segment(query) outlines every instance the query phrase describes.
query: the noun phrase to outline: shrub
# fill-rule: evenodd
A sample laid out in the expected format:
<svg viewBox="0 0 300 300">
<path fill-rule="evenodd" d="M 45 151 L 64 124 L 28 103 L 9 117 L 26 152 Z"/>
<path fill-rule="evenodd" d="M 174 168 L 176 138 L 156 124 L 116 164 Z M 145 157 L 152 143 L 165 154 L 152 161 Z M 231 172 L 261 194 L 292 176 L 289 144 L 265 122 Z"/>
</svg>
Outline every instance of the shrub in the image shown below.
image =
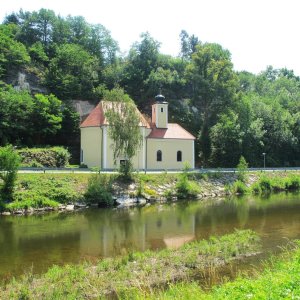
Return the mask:
<svg viewBox="0 0 300 300">
<path fill-rule="evenodd" d="M 271 179 L 265 176 L 262 176 L 259 181 L 260 189 L 261 187 L 261 192 L 266 193 L 268 193 L 272 191 L 272 186 Z"/>
<path fill-rule="evenodd" d="M 181 199 L 195 197 L 199 194 L 201 190 L 197 183 L 193 181 L 189 181 L 186 173 L 183 173 L 179 175 L 179 179 L 176 185 L 176 189 L 177 197 Z"/>
<path fill-rule="evenodd" d="M 243 181 L 239 180 L 235 181 L 231 188 L 231 191 L 236 194 L 244 194 L 248 193 L 248 188 Z"/>
<path fill-rule="evenodd" d="M 251 187 L 253 193 L 258 194 L 260 194 L 262 192 L 261 187 L 259 183 L 260 182 L 255 182 Z"/>
<path fill-rule="evenodd" d="M 13 147 L 11 145 L 4 147 L 0 147 L 0 178 L 3 182 L 3 183 L 0 187 L 0 195 L 2 200 L 12 200 L 13 196 L 14 187 L 17 176 L 17 170 L 19 166 L 20 162 L 20 158 L 18 154 L 14 151 Z"/>
<path fill-rule="evenodd" d="M 237 164 L 237 169 L 238 173 L 237 177 L 239 181 L 244 182 L 247 180 L 247 173 L 246 173 L 248 169 L 248 164 L 243 156 L 241 156 L 239 162 L 238 166 Z"/>
<path fill-rule="evenodd" d="M 22 160 L 22 165 L 28 166 L 32 166 L 32 164 L 38 164 L 39 168 L 40 166 L 49 167 L 63 167 L 67 165 L 71 156 L 69 152 L 65 148 L 61 147 L 53 147 L 51 148 L 27 148 L 18 150 L 18 152 Z"/>
<path fill-rule="evenodd" d="M 85 200 L 90 203 L 96 203 L 107 206 L 112 206 L 113 204 L 112 189 L 112 181 L 110 176 L 106 174 L 98 174 L 91 176 L 88 182 L 88 186 L 84 196 L 85 196 Z"/>
<path fill-rule="evenodd" d="M 15 201 L 10 203 L 6 205 L 6 209 L 12 211 L 20 209 L 36 208 L 47 207 L 56 207 L 60 204 L 58 202 L 51 200 L 48 198 L 43 196 L 35 195 L 31 195 L 27 194 L 27 197 L 21 201 Z"/>
<path fill-rule="evenodd" d="M 294 175 L 295 174 L 291 175 L 286 179 L 285 186 L 287 190 L 299 190 L 300 188 L 300 176 Z"/>
</svg>

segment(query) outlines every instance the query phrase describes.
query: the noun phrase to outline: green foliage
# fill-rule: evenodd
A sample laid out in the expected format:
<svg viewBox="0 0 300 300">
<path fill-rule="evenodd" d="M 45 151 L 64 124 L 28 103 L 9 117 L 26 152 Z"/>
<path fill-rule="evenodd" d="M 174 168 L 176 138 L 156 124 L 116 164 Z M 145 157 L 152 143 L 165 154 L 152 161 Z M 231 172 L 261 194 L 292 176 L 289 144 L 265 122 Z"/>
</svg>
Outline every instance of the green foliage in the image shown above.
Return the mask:
<svg viewBox="0 0 300 300">
<path fill-rule="evenodd" d="M 48 167 L 65 167 L 68 163 L 70 158 L 70 154 L 66 148 L 60 147 L 53 147 L 49 148 L 31 148 L 19 149 L 18 152 L 22 160 L 22 165 L 27 166 L 35 166 L 33 165 Z"/>
<path fill-rule="evenodd" d="M 8 72 L 11 67 L 16 66 L 23 66 L 30 62 L 30 56 L 29 56 L 25 46 L 21 43 L 15 40 L 15 33 L 17 30 L 16 26 L 12 24 L 7 25 L 0 25 L 0 78 Z"/>
<path fill-rule="evenodd" d="M 112 179 L 109 175 L 105 174 L 97 174 L 89 178 L 87 189 L 84 196 L 86 201 L 89 203 L 95 203 L 100 205 L 111 206 L 114 204 L 113 198 L 112 195 Z"/>
<path fill-rule="evenodd" d="M 238 172 L 237 176 L 238 180 L 242 181 L 243 182 L 247 181 L 247 178 L 248 164 L 243 156 L 241 156 L 239 162 L 237 166 L 237 172 Z"/>
<path fill-rule="evenodd" d="M 249 190 L 247 186 L 245 185 L 244 181 L 238 180 L 233 183 L 233 184 L 230 188 L 231 192 L 235 194 L 244 194 L 248 193 Z"/>
<path fill-rule="evenodd" d="M 78 190 L 81 184 L 80 180 L 75 177 L 71 175 L 64 174 L 60 176 L 58 175 L 38 174 L 22 175 L 24 176 L 19 175 L 19 179 L 17 183 L 17 190 L 14 196 L 14 200 L 19 203 L 24 202 L 32 202 L 34 203 L 40 201 L 40 199 L 49 199 L 49 201 L 54 201 L 60 203 L 67 203 L 76 201 L 81 200 L 82 196 L 82 191 Z"/>
<path fill-rule="evenodd" d="M 48 207 L 57 208 L 59 204 L 59 203 L 44 196 L 36 195 L 32 194 L 30 197 L 12 202 L 6 205 L 5 208 L 6 210 L 13 211 L 21 209 L 25 209 L 26 210 L 30 208 L 41 208 Z"/>
<path fill-rule="evenodd" d="M 273 191 L 295 191 L 300 190 L 300 176 L 295 174 L 290 174 L 287 176 L 273 176 L 275 177 L 265 175 L 261 176 L 258 181 L 251 186 L 253 193 L 269 193 Z"/>
<path fill-rule="evenodd" d="M 13 196 L 14 188 L 17 176 L 17 172 L 20 162 L 20 158 L 18 154 L 16 152 L 11 145 L 4 147 L 0 147 L 0 185 L 0 203 L 2 199 L 3 200 L 7 201 L 8 200 L 12 200 Z"/>
<path fill-rule="evenodd" d="M 197 183 L 197 182 L 188 180 L 188 177 L 187 173 L 183 172 L 185 173 L 180 174 L 178 180 L 178 181 L 176 184 L 176 193 L 178 198 L 180 199 L 193 198 L 197 196 L 201 191 L 201 189 Z"/>
<path fill-rule="evenodd" d="M 125 94 L 123 90 L 119 88 L 114 89 L 106 92 L 103 99 L 111 102 L 106 102 L 107 108 L 105 115 L 110 125 L 108 132 L 113 141 L 113 156 L 115 165 L 122 157 L 125 163 L 120 165 L 120 172 L 126 177 L 130 176 L 132 169 L 132 159 L 139 150 L 142 140 L 142 134 L 139 126 L 140 118 L 136 107 L 134 103 L 127 94 Z"/>
<path fill-rule="evenodd" d="M 92 89 L 96 86 L 98 79 L 98 66 L 99 64 L 98 59 L 91 55 L 79 45 L 73 44 L 63 44 L 57 48 L 55 57 L 50 62 L 48 71 L 46 77 L 46 83 L 54 94 L 62 99 L 83 98 L 92 99 Z"/>
<path fill-rule="evenodd" d="M 154 291 L 153 286 L 167 286 L 172 282 L 189 278 L 202 272 L 207 268 L 214 269 L 237 256 L 251 253 L 259 248 L 259 240 L 256 234 L 250 230 L 240 230 L 222 237 L 212 237 L 207 240 L 196 241 L 185 245 L 176 250 L 166 249 L 159 251 L 131 252 L 118 257 L 102 259 L 94 266 L 89 263 L 84 263 L 77 265 L 53 266 L 45 274 L 39 275 L 30 274 L 6 284 L 0 291 L 2 298 L 20 299 L 20 295 L 26 292 L 29 298 L 60 299 L 64 298 L 71 299 L 109 298 L 116 295 L 122 299 L 132 299 L 136 296 L 144 299 L 149 297 L 149 291 Z"/>
<path fill-rule="evenodd" d="M 48 95 L 36 94 L 32 96 L 26 91 L 18 91 L 9 86 L 0 87 L 0 144 L 12 143 L 29 145 L 33 143 L 38 144 L 46 143 L 49 139 L 54 138 L 61 127 L 62 118 L 61 105 L 61 101 L 57 99 L 54 95 Z"/>
</svg>

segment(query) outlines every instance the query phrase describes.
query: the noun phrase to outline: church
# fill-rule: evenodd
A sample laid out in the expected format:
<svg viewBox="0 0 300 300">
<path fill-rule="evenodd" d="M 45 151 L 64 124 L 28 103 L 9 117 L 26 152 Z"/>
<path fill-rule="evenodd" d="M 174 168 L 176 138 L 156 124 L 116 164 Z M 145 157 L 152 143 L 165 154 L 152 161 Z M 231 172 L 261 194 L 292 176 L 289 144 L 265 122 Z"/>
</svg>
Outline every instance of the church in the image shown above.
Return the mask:
<svg viewBox="0 0 300 300">
<path fill-rule="evenodd" d="M 139 126 L 143 137 L 141 145 L 132 161 L 135 170 L 179 170 L 183 168 L 185 162 L 188 162 L 193 169 L 195 166 L 195 150 L 194 145 L 195 137 L 178 124 L 174 123 L 168 123 L 168 102 L 165 101 L 165 97 L 161 95 L 156 95 L 155 102 L 152 106 L 152 114 L 151 121 L 147 121 L 145 117 L 139 112 L 140 122 Z M 88 116 L 82 123 L 80 127 L 81 133 L 81 163 L 91 167 L 98 167 L 102 170 L 113 170 L 118 169 L 125 157 L 120 157 L 114 165 L 112 146 L 113 142 L 109 134 L 109 124 L 105 116 L 106 110 L 110 107 L 109 102 L 105 101 L 101 101 L 91 112 Z"/>
</svg>

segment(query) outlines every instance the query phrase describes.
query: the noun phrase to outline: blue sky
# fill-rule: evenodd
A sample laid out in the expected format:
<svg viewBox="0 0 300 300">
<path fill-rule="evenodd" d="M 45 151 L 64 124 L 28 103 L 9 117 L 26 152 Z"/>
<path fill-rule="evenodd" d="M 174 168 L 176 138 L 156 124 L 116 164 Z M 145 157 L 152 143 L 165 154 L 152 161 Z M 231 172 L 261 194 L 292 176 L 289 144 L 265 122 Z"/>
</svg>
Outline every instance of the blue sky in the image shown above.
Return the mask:
<svg viewBox="0 0 300 300">
<path fill-rule="evenodd" d="M 30 11 L 45 8 L 51 9 L 62 16 L 73 15 L 83 15 L 89 23 L 99 23 L 105 26 L 119 43 L 121 50 L 126 53 L 132 44 L 139 39 L 140 34 L 147 31 L 157 40 L 161 43 L 161 52 L 175 56 L 179 53 L 180 44 L 179 37 L 180 32 L 183 28 L 190 34 L 195 34 L 202 42 L 217 42 L 232 53 L 232 61 L 236 70 L 246 70 L 254 73 L 258 73 L 265 69 L 268 64 L 276 68 L 286 67 L 294 70 L 296 74 L 300 76 L 300 42 L 299 38 L 300 20 L 300 0 L 183 0 L 125 0 L 79 0 L 75 1 L 65 0 L 0 0 L 0 17 L 1 21 L 8 14 L 21 8 Z"/>
</svg>

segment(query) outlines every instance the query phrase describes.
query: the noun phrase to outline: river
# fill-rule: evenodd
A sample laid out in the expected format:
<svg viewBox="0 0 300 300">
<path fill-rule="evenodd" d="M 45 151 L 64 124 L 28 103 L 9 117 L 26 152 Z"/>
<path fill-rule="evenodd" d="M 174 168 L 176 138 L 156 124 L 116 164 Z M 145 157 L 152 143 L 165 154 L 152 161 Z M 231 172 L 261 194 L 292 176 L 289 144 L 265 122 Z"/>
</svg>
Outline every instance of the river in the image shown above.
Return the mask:
<svg viewBox="0 0 300 300">
<path fill-rule="evenodd" d="M 37 274 L 45 271 L 54 264 L 60 265 L 85 261 L 95 261 L 103 257 L 113 256 L 137 250 L 142 251 L 149 249 L 176 248 L 187 242 L 194 240 L 205 239 L 212 235 L 221 235 L 232 232 L 235 228 L 240 229 L 250 228 L 260 235 L 264 257 L 277 251 L 290 240 L 300 238 L 300 194 L 290 194 L 281 193 L 266 197 L 258 197 L 250 196 L 221 200 L 211 199 L 203 201 L 186 201 L 168 204 L 158 204 L 142 207 L 136 207 L 128 209 L 89 209 L 75 212 L 51 213 L 43 215 L 23 216 L 0 216 L 0 279 L 7 280 L 13 276 L 18 276 L 30 270 Z"/>
</svg>

